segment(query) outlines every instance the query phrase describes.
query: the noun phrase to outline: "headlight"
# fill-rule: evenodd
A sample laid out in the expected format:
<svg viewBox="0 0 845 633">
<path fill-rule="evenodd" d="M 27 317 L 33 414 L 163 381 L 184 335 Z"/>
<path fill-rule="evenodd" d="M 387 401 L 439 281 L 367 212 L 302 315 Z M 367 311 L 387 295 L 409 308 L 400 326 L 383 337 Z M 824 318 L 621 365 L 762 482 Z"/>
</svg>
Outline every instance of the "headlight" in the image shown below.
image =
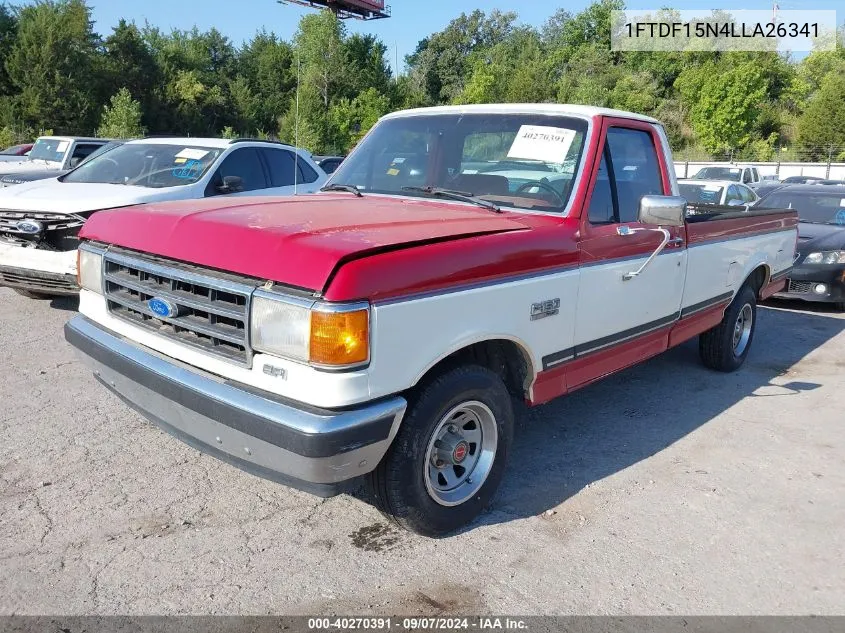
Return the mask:
<svg viewBox="0 0 845 633">
<path fill-rule="evenodd" d="M 804 263 L 809 264 L 818 264 L 829 265 L 845 263 L 845 251 L 824 251 L 820 252 L 815 252 L 811 253 L 805 258 Z"/>
<path fill-rule="evenodd" d="M 77 252 L 77 282 L 80 287 L 99 294 L 103 294 L 102 281 L 103 252 L 81 244 Z"/>
<path fill-rule="evenodd" d="M 253 349 L 293 360 L 323 367 L 338 368 L 348 368 L 364 364 L 369 361 L 369 306 L 365 304 L 345 305 L 328 304 L 278 295 L 260 290 L 253 294 L 251 313 L 251 342 Z"/>
</svg>

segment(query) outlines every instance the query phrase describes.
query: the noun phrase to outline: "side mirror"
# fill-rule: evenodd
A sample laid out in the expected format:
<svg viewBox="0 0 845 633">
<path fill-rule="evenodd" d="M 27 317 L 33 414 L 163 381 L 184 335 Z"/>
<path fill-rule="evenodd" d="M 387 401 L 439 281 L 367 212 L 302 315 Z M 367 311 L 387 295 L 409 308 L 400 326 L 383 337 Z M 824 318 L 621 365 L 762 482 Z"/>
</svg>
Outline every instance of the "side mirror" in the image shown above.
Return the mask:
<svg viewBox="0 0 845 633">
<path fill-rule="evenodd" d="M 69 168 L 73 169 L 74 168 L 78 166 L 81 161 L 81 157 L 72 157 L 69 162 Z"/>
<path fill-rule="evenodd" d="M 639 206 L 638 217 L 639 222 L 646 225 L 667 226 L 684 226 L 687 203 L 685 198 L 677 196 L 646 195 L 641 198 Z"/>
<path fill-rule="evenodd" d="M 224 194 L 235 193 L 243 191 L 243 179 L 238 176 L 233 176 L 224 176 L 221 184 L 216 187 L 219 192 Z"/>
</svg>

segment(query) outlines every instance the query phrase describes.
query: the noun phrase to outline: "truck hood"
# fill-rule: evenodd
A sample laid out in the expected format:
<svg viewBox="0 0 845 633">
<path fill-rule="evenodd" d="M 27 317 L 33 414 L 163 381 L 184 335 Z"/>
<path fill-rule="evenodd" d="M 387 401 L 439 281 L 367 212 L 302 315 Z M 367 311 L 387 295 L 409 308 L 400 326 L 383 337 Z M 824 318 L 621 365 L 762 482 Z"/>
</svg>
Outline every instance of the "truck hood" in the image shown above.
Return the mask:
<svg viewBox="0 0 845 633">
<path fill-rule="evenodd" d="M 8 173 L 14 173 L 18 171 L 42 168 L 57 172 L 63 167 L 61 162 L 37 160 L 31 160 L 26 157 L 23 161 L 10 161 L 0 164 L 0 175 Z"/>
<path fill-rule="evenodd" d="M 68 170 L 42 169 L 33 169 L 23 170 L 11 173 L 0 175 L 0 183 L 11 185 L 43 179 L 52 178 L 68 173 Z"/>
<path fill-rule="evenodd" d="M 184 195 L 180 188 L 148 188 L 113 184 L 60 182 L 57 178 L 47 178 L 0 189 L 0 208 L 4 209 L 28 211 L 38 211 L 54 213 L 83 213 L 168 199 L 176 199 Z"/>
<path fill-rule="evenodd" d="M 343 263 L 369 254 L 445 240 L 525 229 L 527 225 L 514 216 L 500 215 L 480 208 L 431 200 L 369 196 L 357 198 L 349 194 L 318 194 L 286 198 L 243 198 L 211 199 L 147 205 L 97 213 L 83 227 L 81 237 L 88 239 L 313 291 L 323 290 L 337 267 Z"/>
</svg>

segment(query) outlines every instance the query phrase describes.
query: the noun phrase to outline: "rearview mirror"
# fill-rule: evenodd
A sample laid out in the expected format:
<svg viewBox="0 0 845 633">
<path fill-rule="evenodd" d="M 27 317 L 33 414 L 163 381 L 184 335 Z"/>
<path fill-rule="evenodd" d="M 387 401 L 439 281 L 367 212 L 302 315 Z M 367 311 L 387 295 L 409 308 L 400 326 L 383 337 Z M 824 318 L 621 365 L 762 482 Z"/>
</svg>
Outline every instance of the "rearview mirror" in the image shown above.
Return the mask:
<svg viewBox="0 0 845 633">
<path fill-rule="evenodd" d="M 238 176 L 233 176 L 231 175 L 222 177 L 222 183 L 216 187 L 218 191 L 225 194 L 243 191 L 243 179 Z"/>
<path fill-rule="evenodd" d="M 638 217 L 639 222 L 643 224 L 661 226 L 683 226 L 686 212 L 687 202 L 685 198 L 678 196 L 646 195 L 641 198 L 639 206 Z"/>
</svg>

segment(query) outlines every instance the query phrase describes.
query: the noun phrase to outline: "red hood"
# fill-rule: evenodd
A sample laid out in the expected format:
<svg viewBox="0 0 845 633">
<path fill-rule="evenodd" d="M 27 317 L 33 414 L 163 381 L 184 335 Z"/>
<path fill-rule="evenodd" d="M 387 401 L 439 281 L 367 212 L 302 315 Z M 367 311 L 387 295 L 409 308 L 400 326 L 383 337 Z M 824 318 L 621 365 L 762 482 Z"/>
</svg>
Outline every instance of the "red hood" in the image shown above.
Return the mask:
<svg viewBox="0 0 845 633">
<path fill-rule="evenodd" d="M 371 196 L 360 198 L 347 194 L 321 194 L 291 198 L 243 198 L 209 199 L 149 204 L 96 213 L 85 223 L 81 237 L 187 262 L 313 290 L 322 290 L 338 264 L 370 252 L 389 250 L 418 243 L 524 229 L 526 225 L 513 218 L 468 206 L 421 199 L 401 199 Z"/>
</svg>

